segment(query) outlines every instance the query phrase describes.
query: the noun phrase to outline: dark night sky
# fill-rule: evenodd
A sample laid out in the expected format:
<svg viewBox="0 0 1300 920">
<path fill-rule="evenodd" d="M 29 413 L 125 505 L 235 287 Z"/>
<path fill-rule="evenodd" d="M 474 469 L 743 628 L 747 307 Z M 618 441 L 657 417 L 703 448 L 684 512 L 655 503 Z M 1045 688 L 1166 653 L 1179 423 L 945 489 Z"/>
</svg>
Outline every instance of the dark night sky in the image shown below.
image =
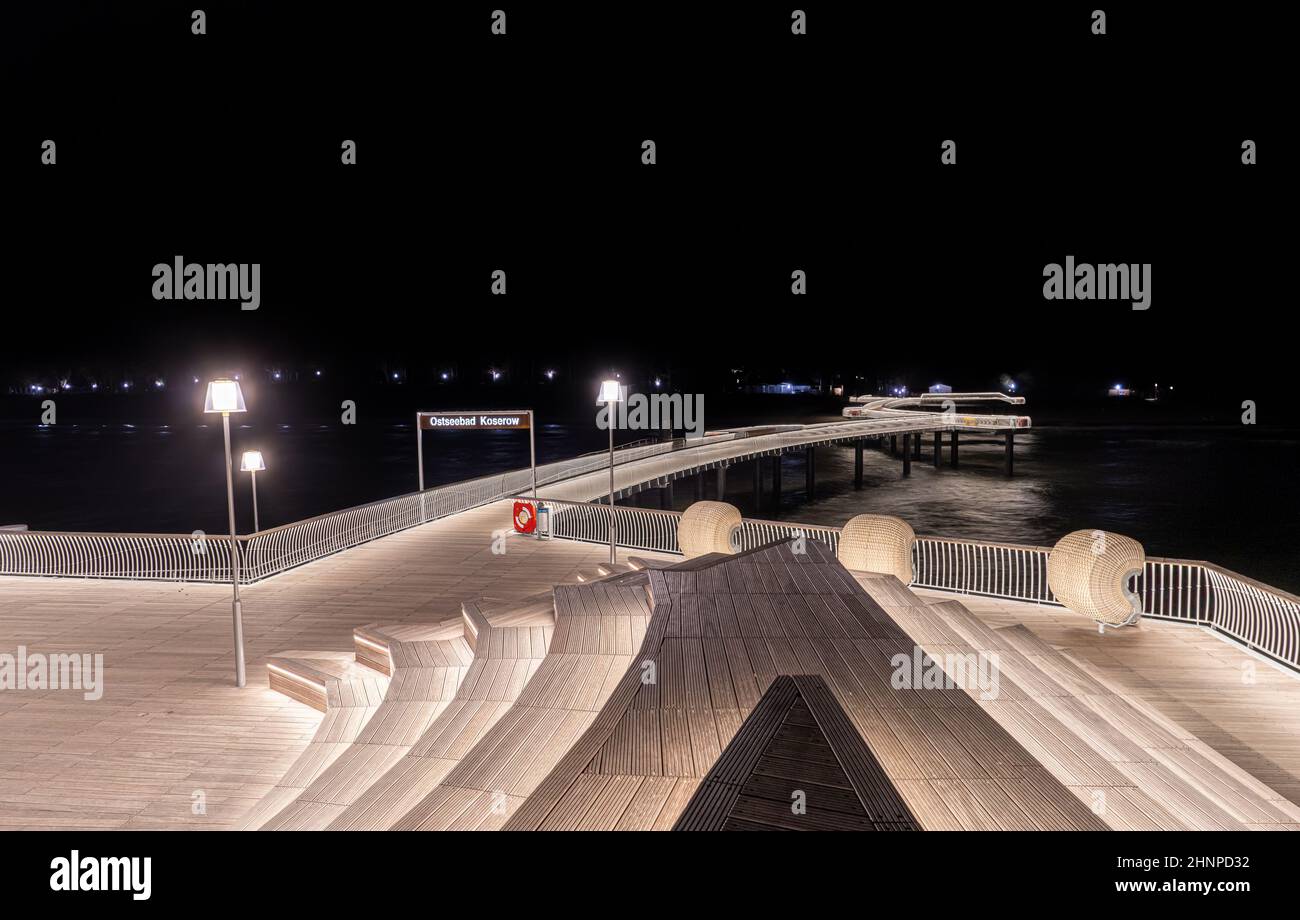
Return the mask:
<svg viewBox="0 0 1300 920">
<path fill-rule="evenodd" d="M 1110 13 L 1109 36 L 1089 35 L 1089 7 L 927 6 L 909 13 L 809 4 L 810 36 L 790 36 L 788 4 L 656 5 L 643 11 L 536 3 L 509 12 L 509 36 L 493 40 L 486 6 L 446 11 L 242 3 L 207 3 L 208 36 L 190 35 L 189 4 L 81 3 L 6 8 L 2 42 L 16 102 L 4 132 L 6 318 L 0 345 L 0 390 L 27 376 L 113 366 L 158 373 L 321 363 L 339 375 L 367 376 L 391 365 L 419 377 L 447 364 L 508 366 L 521 375 L 538 360 L 597 374 L 602 363 L 675 371 L 693 386 L 710 386 L 730 366 L 983 382 L 1002 372 L 1034 380 L 1046 395 L 1123 379 L 1175 379 L 1206 394 L 1231 380 L 1236 403 L 1290 374 L 1289 257 L 1279 230 L 1295 205 L 1280 121 L 1291 108 L 1278 79 L 1282 32 L 1265 11 L 1224 25 L 1205 12 Z M 253 314 L 232 303 L 154 302 L 150 266 L 179 254 L 194 262 L 261 262 L 263 307 Z M 1081 261 L 1153 263 L 1153 307 L 1137 313 L 1125 303 L 1044 301 L 1041 268 L 1070 254 Z M 341 139 L 358 140 L 359 166 L 338 164 Z M 507 298 L 487 293 L 493 268 L 509 271 Z M 957 167 L 937 165 L 941 140 L 958 140 Z M 55 137 L 60 164 L 39 166 L 39 143 Z M 1240 165 L 1240 141 L 1257 140 L 1261 165 Z M 809 295 L 789 295 L 792 269 L 808 271 Z M 639 164 L 640 141 L 657 140 L 659 165 Z"/>
</svg>

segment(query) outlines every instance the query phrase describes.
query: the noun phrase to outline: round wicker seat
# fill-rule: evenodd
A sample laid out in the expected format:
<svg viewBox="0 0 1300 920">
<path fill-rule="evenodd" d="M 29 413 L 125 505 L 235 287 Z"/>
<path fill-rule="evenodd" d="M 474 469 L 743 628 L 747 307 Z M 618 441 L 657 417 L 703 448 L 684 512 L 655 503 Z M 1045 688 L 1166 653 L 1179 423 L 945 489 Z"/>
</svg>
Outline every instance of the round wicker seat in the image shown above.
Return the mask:
<svg viewBox="0 0 1300 920">
<path fill-rule="evenodd" d="M 683 513 L 678 525 L 678 545 L 686 559 L 713 553 L 733 554 L 735 549 L 732 543 L 733 532 L 741 525 L 742 518 L 738 509 L 729 503 L 710 501 L 699 501 L 689 506 Z"/>
<path fill-rule="evenodd" d="M 839 560 L 847 569 L 893 575 L 906 585 L 913 581 L 912 551 L 916 536 L 909 524 L 897 517 L 884 515 L 862 514 L 851 518 L 842 528 L 837 553 Z"/>
<path fill-rule="evenodd" d="M 1129 579 L 1135 574 L 1140 574 L 1144 568 L 1145 554 L 1142 545 L 1129 537 L 1098 530 L 1083 530 L 1070 533 L 1063 537 L 1050 552 L 1047 564 L 1048 583 L 1056 599 L 1072 611 L 1091 618 L 1102 625 L 1125 625 L 1136 621 L 1140 614 L 1140 600 L 1128 590 Z"/>
</svg>

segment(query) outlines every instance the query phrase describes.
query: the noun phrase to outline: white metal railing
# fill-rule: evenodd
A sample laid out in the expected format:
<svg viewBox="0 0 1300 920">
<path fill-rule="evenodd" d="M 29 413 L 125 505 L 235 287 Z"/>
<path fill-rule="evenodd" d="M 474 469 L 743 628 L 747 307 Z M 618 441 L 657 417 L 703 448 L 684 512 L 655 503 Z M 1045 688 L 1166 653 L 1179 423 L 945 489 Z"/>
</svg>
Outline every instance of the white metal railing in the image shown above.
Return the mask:
<svg viewBox="0 0 1300 920">
<path fill-rule="evenodd" d="M 326 514 L 252 534 L 239 536 L 241 583 L 249 583 L 321 557 L 402 530 L 529 490 L 532 482 L 531 470 L 523 469 L 408 494 Z M 231 538 L 217 535 L 75 533 L 35 531 L 0 531 L 0 575 L 20 575 L 209 582 L 230 581 Z M 549 484 L 608 467 L 608 451 L 601 451 L 538 467 L 538 484 Z M 642 441 L 615 449 L 616 464 L 623 464 L 684 448 L 683 442 Z"/>
<path fill-rule="evenodd" d="M 531 489 L 532 473 L 525 469 L 400 496 L 237 537 L 233 545 L 227 537 L 210 536 L 198 542 L 184 535 L 109 534 L 0 531 L 0 575 L 35 575 L 213 582 L 228 580 L 232 551 L 241 552 L 241 580 L 251 582 L 358 544 Z M 1002 417 L 941 417 L 933 413 L 890 410 L 877 417 L 805 426 L 780 426 L 706 433 L 703 438 L 670 442 L 639 442 L 616 449 L 616 464 L 645 461 L 636 473 L 642 482 L 681 474 L 684 465 L 662 456 L 683 449 L 699 451 L 685 467 L 706 467 L 818 445 L 850 441 L 886 434 L 960 427 L 979 419 L 1007 422 Z M 601 451 L 537 468 L 538 484 L 555 484 L 606 468 L 609 454 Z M 813 528 L 826 540 L 833 541 L 832 531 Z"/>
<path fill-rule="evenodd" d="M 737 550 L 742 551 L 752 549 L 777 540 L 801 537 L 817 540 L 826 544 L 834 551 L 838 552 L 840 528 L 777 522 L 762 520 L 745 519 L 736 535 Z"/>
<path fill-rule="evenodd" d="M 677 512 L 625 507 L 614 505 L 614 518 L 617 545 L 624 548 L 666 553 L 681 553 L 677 541 L 677 529 L 681 514 Z M 605 543 L 609 542 L 610 506 L 606 504 L 543 500 L 543 504 L 549 508 L 549 520 L 545 526 L 550 536 L 584 542 Z"/>
<path fill-rule="evenodd" d="M 677 529 L 681 516 L 679 512 L 616 506 L 614 512 L 617 545 L 624 548 L 674 554 L 681 552 L 677 540 Z M 542 503 L 549 508 L 548 535 L 558 538 L 597 543 L 609 542 L 609 504 L 562 501 L 543 499 Z M 834 550 L 838 549 L 839 528 L 745 519 L 735 537 L 735 548 L 739 551 L 752 549 L 777 540 L 799 537 L 821 540 Z"/>
<path fill-rule="evenodd" d="M 199 535 L 74 533 L 0 530 L 0 575 L 149 579 L 194 582 L 229 582 L 232 549 L 241 552 L 241 580 L 248 583 L 376 538 L 512 496 L 528 494 L 533 479 L 526 469 L 430 489 L 323 515 L 238 538 Z M 1300 598 L 1206 562 L 1150 558 L 1131 586 L 1141 600 L 1143 615 L 1204 625 L 1291 667 L 1300 669 Z M 915 540 L 913 586 L 1055 605 L 1045 574 L 1049 548 L 924 536 Z M 617 506 L 614 510 L 618 544 L 627 548 L 676 554 L 679 513 Z M 543 500 L 550 508 L 551 536 L 600 543 L 608 541 L 609 506 L 583 502 Z M 737 548 L 743 550 L 801 534 L 838 548 L 839 528 L 746 519 L 737 534 Z M 603 451 L 538 467 L 538 485 L 557 483 L 608 467 L 608 453 Z M 616 449 L 616 463 L 621 464 L 736 437 L 729 432 L 692 442 L 639 442 Z"/>
<path fill-rule="evenodd" d="M 161 579 L 197 582 L 226 582 L 230 580 L 231 542 L 229 537 L 171 535 L 167 534 L 112 534 L 27 531 L 14 533 L 0 533 L 0 574 L 44 575 L 98 578 L 128 577 L 143 579 Z"/>
<path fill-rule="evenodd" d="M 1151 557 L 1129 586 L 1141 600 L 1143 616 L 1206 626 L 1295 669 L 1300 669 L 1300 598 L 1206 562 Z M 920 535 L 914 545 L 912 586 L 1061 607 L 1047 584 L 1048 547 L 993 543 Z M 681 513 L 647 509 L 617 507 L 616 512 L 617 542 L 622 547 L 665 553 L 680 553 L 675 530 Z M 549 536 L 598 543 L 608 542 L 609 507 L 603 505 L 542 499 L 550 509 Z M 744 519 L 736 537 L 738 551 L 803 534 L 837 549 L 840 528 Z"/>
<path fill-rule="evenodd" d="M 1046 564 L 1048 549 L 1040 547 L 990 543 L 935 537 L 917 537 L 913 552 L 914 586 L 1041 603 L 1056 603 L 1048 587 Z"/>
</svg>

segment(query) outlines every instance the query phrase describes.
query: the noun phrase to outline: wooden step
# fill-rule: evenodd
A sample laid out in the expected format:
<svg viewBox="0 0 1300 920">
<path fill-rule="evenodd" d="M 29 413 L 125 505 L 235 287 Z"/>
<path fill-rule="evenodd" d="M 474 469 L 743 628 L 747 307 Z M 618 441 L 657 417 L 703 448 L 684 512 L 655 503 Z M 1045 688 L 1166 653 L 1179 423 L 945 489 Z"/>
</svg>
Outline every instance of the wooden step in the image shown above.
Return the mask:
<svg viewBox="0 0 1300 920">
<path fill-rule="evenodd" d="M 267 798 L 275 803 L 266 807 L 258 826 L 265 830 L 302 829 L 323 829 L 403 757 L 454 698 L 475 657 L 465 637 L 463 619 L 455 618 L 439 622 L 387 624 L 371 624 L 358 628 L 361 650 L 389 670 L 387 692 L 359 729 L 329 746 L 329 761 L 309 771 L 295 769 Z M 314 757 L 315 743 L 308 752 Z"/>
<path fill-rule="evenodd" d="M 355 660 L 377 671 L 392 675 L 392 649 L 395 644 L 446 641 L 454 640 L 463 636 L 460 618 L 452 618 L 441 622 L 386 625 L 382 624 L 369 624 L 353 629 Z"/>
<path fill-rule="evenodd" d="M 358 662 L 347 652 L 293 650 L 267 658 L 268 681 L 271 689 L 323 712 L 334 706 L 378 705 L 384 698 L 389 682 L 387 674 Z"/>
<path fill-rule="evenodd" d="M 543 625 L 501 626 L 489 621 L 478 602 L 467 601 L 462 604 L 462 624 L 467 644 L 474 650 L 474 659 L 452 702 L 426 728 L 421 738 L 399 759 L 369 779 L 368 789 L 333 817 L 329 829 L 387 829 L 426 799 L 443 779 L 475 745 L 505 715 L 546 658 L 553 630 L 554 617 Z M 485 798 L 484 810 L 491 815 L 494 798 L 486 793 L 460 791 L 470 799 Z M 493 615 L 499 623 L 516 617 L 507 607 L 498 606 Z"/>
</svg>

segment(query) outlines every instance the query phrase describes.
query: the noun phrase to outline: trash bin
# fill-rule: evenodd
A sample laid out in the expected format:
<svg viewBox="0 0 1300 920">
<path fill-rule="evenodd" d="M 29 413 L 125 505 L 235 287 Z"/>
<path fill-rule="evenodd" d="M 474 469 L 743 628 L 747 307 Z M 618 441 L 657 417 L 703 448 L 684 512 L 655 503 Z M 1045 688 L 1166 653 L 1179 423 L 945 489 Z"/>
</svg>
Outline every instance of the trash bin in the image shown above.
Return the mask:
<svg viewBox="0 0 1300 920">
<path fill-rule="evenodd" d="M 551 538 L 550 529 L 550 508 L 544 504 L 539 503 L 537 510 L 538 515 L 537 530 L 537 539 L 547 540 Z"/>
</svg>

